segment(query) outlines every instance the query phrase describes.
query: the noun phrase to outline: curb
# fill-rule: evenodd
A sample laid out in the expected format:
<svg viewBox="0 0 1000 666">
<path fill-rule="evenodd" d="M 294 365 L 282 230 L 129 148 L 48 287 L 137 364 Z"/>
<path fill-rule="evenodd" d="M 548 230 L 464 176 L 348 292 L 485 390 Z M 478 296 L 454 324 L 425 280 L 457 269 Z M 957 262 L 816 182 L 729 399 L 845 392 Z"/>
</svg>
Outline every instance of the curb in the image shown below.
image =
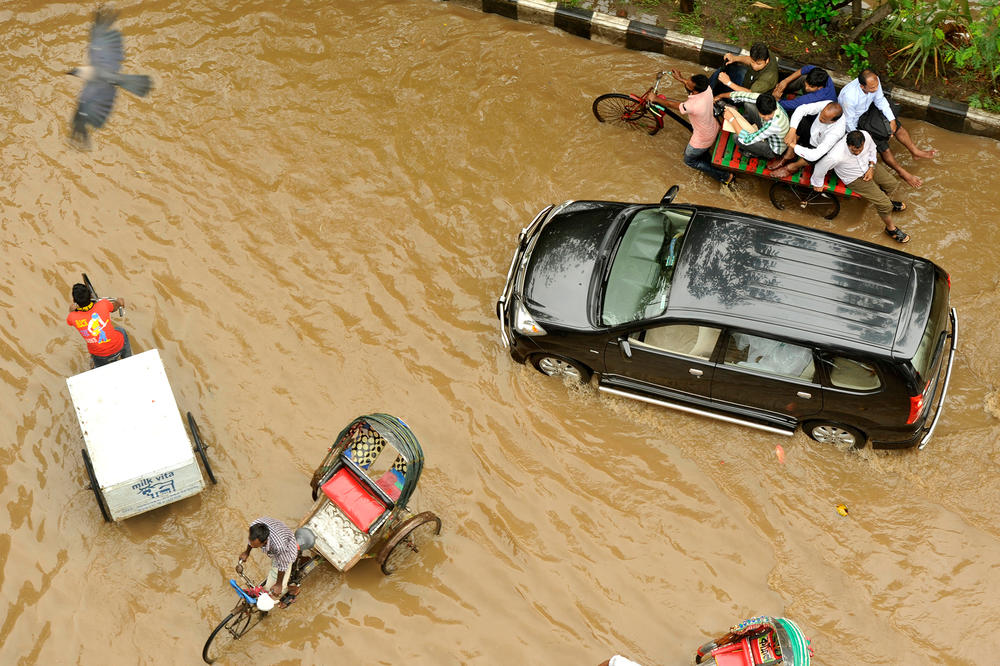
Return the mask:
<svg viewBox="0 0 1000 666">
<path fill-rule="evenodd" d="M 451 4 L 520 21 L 555 27 L 580 37 L 631 49 L 658 53 L 714 68 L 721 66 L 724 53 L 748 53 L 739 48 L 633 20 L 545 0 L 444 0 Z M 884 84 L 884 89 L 908 116 L 952 131 L 1000 140 L 1000 115 L 972 108 L 966 104 L 918 93 Z M 800 64 L 782 58 L 779 63 L 782 76 L 786 76 L 799 68 Z M 838 88 L 851 80 L 844 74 L 829 72 Z"/>
</svg>

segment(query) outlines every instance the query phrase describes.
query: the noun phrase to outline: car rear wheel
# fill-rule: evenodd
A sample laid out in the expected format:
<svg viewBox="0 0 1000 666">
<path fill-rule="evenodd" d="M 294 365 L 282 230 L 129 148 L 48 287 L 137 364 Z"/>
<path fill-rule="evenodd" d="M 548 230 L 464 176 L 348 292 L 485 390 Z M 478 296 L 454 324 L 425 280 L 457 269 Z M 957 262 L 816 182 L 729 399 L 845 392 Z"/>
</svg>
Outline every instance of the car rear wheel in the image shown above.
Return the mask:
<svg viewBox="0 0 1000 666">
<path fill-rule="evenodd" d="M 864 447 L 868 439 L 861 431 L 844 425 L 818 421 L 808 423 L 804 428 L 805 432 L 815 441 L 825 444 L 832 444 L 836 446 L 857 449 Z"/>
<path fill-rule="evenodd" d="M 558 356 L 546 354 L 542 354 L 532 357 L 532 363 L 537 370 L 549 376 L 563 378 L 570 378 L 582 383 L 588 382 L 592 373 L 590 369 L 572 360 Z"/>
</svg>

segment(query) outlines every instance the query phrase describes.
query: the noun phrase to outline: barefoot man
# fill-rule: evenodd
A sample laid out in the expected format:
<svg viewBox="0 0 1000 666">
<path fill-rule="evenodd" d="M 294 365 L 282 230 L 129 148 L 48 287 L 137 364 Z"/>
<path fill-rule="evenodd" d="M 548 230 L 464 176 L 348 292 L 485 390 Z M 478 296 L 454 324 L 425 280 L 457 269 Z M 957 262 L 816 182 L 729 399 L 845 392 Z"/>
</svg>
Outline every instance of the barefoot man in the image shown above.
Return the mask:
<svg viewBox="0 0 1000 666">
<path fill-rule="evenodd" d="M 879 155 L 885 164 L 897 172 L 903 180 L 913 187 L 918 189 L 922 184 L 922 180 L 912 174 L 900 165 L 889 147 L 889 139 L 894 136 L 916 159 L 933 158 L 937 155 L 937 150 L 925 150 L 917 148 L 908 132 L 899 121 L 891 103 L 884 95 L 879 78 L 872 69 L 864 69 L 859 75 L 841 90 L 838 100 L 843 108 L 847 132 L 859 129 L 868 132 L 875 141 Z"/>
</svg>

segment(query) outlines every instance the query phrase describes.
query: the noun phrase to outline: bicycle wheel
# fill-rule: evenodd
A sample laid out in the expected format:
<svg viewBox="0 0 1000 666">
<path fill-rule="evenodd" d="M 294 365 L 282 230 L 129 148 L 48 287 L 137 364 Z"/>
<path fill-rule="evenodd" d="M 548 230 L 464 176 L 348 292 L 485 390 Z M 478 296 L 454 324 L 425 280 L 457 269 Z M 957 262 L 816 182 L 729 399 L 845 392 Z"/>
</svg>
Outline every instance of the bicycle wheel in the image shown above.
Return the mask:
<svg viewBox="0 0 1000 666">
<path fill-rule="evenodd" d="M 377 556 L 377 560 L 384 574 L 388 576 L 401 567 L 406 565 L 420 549 L 421 545 L 427 542 L 431 536 L 439 534 L 441 529 L 441 520 L 433 512 L 427 511 L 416 515 L 403 522 L 382 548 Z"/>
<path fill-rule="evenodd" d="M 263 619 L 265 615 L 248 606 L 245 610 L 235 613 L 230 613 L 211 633 L 204 646 L 202 656 L 206 663 L 211 664 L 227 650 L 231 644 L 242 637 L 252 628 Z"/>
<path fill-rule="evenodd" d="M 592 109 L 595 116 L 600 122 L 640 130 L 652 135 L 658 132 L 661 126 L 657 118 L 649 110 L 646 104 L 627 95 L 614 93 L 598 96 L 593 103 Z"/>
<path fill-rule="evenodd" d="M 837 197 L 827 192 L 817 192 L 809 188 L 802 187 L 789 183 L 779 181 L 770 186 L 769 197 L 774 207 L 780 210 L 797 208 L 830 220 L 834 219 L 840 211 L 840 203 Z"/>
<path fill-rule="evenodd" d="M 95 496 L 103 518 L 105 522 L 111 522 L 111 518 L 99 485 L 88 453 L 86 449 L 82 449 L 82 453 L 86 470 L 91 488 Z"/>
<path fill-rule="evenodd" d="M 217 481 L 207 457 L 206 451 L 207 447 L 202 440 L 199 427 L 190 410 L 187 414 L 187 419 L 194 441 L 196 451 L 201 458 L 208 476 L 212 484 L 216 484 Z"/>
</svg>

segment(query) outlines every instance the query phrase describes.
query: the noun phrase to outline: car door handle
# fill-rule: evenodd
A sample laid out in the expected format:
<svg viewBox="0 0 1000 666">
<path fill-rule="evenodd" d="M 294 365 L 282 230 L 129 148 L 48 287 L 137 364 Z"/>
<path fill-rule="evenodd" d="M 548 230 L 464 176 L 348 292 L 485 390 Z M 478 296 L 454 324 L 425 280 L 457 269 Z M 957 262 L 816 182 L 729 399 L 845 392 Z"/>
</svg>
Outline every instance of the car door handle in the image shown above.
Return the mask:
<svg viewBox="0 0 1000 666">
<path fill-rule="evenodd" d="M 695 368 L 690 368 L 689 371 L 690 374 L 696 377 L 700 377 L 703 375 L 703 371 L 699 369 Z"/>
<path fill-rule="evenodd" d="M 796 395 L 801 398 L 808 399 L 812 397 L 810 393 L 803 391 L 799 391 Z"/>
</svg>

